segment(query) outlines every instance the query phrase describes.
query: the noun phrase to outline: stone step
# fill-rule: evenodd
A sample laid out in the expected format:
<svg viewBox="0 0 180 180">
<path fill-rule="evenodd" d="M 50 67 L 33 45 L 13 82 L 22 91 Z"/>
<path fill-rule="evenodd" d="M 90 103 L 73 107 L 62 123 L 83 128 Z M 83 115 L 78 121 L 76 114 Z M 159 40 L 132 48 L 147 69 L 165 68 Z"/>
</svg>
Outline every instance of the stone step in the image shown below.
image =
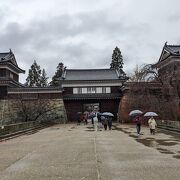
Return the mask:
<svg viewBox="0 0 180 180">
<path fill-rule="evenodd" d="M 180 133 L 180 129 L 175 128 L 166 126 L 164 126 L 160 125 L 162 126 L 158 125 L 158 128 L 161 129 L 169 131 L 174 132 L 179 134 Z"/>
<path fill-rule="evenodd" d="M 14 138 L 24 135 L 33 134 L 37 132 L 39 132 L 37 131 L 48 127 L 51 125 L 39 125 L 37 126 L 36 126 L 32 128 L 21 130 L 16 132 L 3 135 L 0 135 L 0 142 L 8 140 Z"/>
</svg>

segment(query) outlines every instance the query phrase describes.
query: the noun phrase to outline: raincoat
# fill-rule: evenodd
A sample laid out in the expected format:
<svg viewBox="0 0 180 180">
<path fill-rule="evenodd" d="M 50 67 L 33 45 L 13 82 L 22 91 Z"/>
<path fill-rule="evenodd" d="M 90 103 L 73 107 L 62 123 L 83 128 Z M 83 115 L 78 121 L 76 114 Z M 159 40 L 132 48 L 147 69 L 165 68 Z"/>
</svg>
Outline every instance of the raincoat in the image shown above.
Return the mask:
<svg viewBox="0 0 180 180">
<path fill-rule="evenodd" d="M 157 125 L 157 124 L 154 118 L 152 116 L 148 121 L 148 122 L 150 129 L 155 129 Z"/>
</svg>

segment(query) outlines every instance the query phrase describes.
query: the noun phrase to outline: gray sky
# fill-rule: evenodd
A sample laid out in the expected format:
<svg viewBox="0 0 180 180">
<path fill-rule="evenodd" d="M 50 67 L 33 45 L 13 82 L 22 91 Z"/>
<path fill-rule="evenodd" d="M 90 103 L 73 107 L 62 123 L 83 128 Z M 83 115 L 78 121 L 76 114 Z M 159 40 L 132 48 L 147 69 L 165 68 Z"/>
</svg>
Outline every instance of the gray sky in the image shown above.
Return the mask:
<svg viewBox="0 0 180 180">
<path fill-rule="evenodd" d="M 26 74 L 21 76 L 20 80 L 24 83 L 28 70 L 35 59 L 41 67 L 45 69 L 49 77 L 53 75 L 59 62 L 63 62 L 68 68 L 109 68 L 111 61 L 111 57 L 113 49 L 118 46 L 122 52 L 124 59 L 124 69 L 127 74 L 134 69 L 136 65 L 140 65 L 146 63 L 155 63 L 159 57 L 163 46 L 166 41 L 170 44 L 180 44 L 180 13 L 179 9 L 180 5 L 180 0 L 0 0 L 0 52 L 7 52 L 10 47 L 15 54 L 18 64 L 21 68 L 26 70 Z"/>
</svg>

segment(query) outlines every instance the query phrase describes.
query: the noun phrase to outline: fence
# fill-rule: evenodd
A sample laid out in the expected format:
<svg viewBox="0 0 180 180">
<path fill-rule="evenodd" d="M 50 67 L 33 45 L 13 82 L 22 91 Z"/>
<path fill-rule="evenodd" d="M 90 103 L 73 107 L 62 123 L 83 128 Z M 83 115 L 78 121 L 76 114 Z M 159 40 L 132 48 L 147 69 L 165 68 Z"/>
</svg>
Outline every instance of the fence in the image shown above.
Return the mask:
<svg viewBox="0 0 180 180">
<path fill-rule="evenodd" d="M 174 129 L 180 130 L 180 121 L 176 121 L 166 120 L 158 120 L 157 122 L 158 126 L 160 126 L 161 128 L 161 126 Z"/>
<path fill-rule="evenodd" d="M 23 130 L 37 126 L 39 123 L 38 121 L 33 121 L 29 122 L 25 122 L 21 123 L 13 124 L 2 126 L 0 128 L 0 133 L 1 135 L 15 132 L 22 130 Z"/>
</svg>

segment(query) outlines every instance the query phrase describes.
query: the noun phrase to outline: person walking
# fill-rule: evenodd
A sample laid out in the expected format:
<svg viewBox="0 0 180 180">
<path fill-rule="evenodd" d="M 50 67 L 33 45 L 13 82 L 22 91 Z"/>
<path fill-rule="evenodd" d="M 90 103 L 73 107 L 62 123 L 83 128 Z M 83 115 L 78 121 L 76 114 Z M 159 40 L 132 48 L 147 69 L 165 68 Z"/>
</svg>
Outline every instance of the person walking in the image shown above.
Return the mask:
<svg viewBox="0 0 180 180">
<path fill-rule="evenodd" d="M 112 128 L 112 117 L 109 116 L 108 119 L 108 127 L 110 131 Z"/>
<path fill-rule="evenodd" d="M 88 123 L 87 118 L 88 120 L 88 113 L 84 113 L 84 124 L 87 125 Z"/>
<path fill-rule="evenodd" d="M 77 112 L 77 125 L 80 125 L 81 121 L 81 117 L 82 113 L 81 112 Z"/>
<path fill-rule="evenodd" d="M 136 123 L 136 128 L 138 136 L 140 135 L 141 127 L 142 122 L 141 121 L 141 117 L 139 115 L 134 118 L 134 122 Z"/>
<path fill-rule="evenodd" d="M 154 118 L 152 116 L 148 121 L 149 126 L 150 130 L 150 134 L 153 135 L 155 135 L 155 129 L 157 125 L 157 124 Z"/>
<path fill-rule="evenodd" d="M 101 116 L 102 123 L 104 127 L 104 130 L 107 130 L 108 122 L 107 117 L 103 116 Z"/>
<path fill-rule="evenodd" d="M 95 117 L 93 118 L 94 124 L 94 130 L 97 131 L 98 131 L 98 123 L 97 112 L 95 112 Z"/>
</svg>

